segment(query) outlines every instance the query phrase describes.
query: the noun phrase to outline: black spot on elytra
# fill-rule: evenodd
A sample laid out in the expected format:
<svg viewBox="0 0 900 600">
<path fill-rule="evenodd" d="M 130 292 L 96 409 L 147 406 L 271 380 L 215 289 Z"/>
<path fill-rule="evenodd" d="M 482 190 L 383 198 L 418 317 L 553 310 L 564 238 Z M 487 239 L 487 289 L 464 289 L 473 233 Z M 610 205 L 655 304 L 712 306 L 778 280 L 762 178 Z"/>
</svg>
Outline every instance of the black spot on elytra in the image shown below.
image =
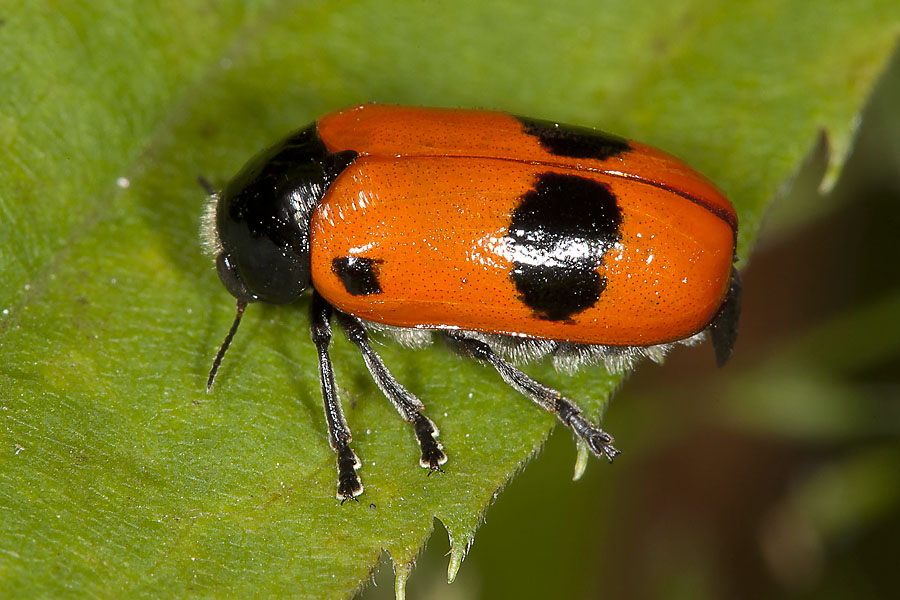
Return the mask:
<svg viewBox="0 0 900 600">
<path fill-rule="evenodd" d="M 349 256 L 332 259 L 332 270 L 341 281 L 348 293 L 355 296 L 361 296 L 382 293 L 378 279 L 376 265 L 383 262 L 375 259 Z"/>
<path fill-rule="evenodd" d="M 514 266 L 510 274 L 523 302 L 531 308 L 539 318 L 555 321 L 565 321 L 595 304 L 606 287 L 606 279 L 597 272 L 606 251 L 620 239 L 621 212 L 614 195 L 606 185 L 580 176 L 549 172 L 539 175 L 533 189 L 523 195 L 521 203 L 512 216 L 508 235 Z"/>
<path fill-rule="evenodd" d="M 542 147 L 552 154 L 563 157 L 604 160 L 624 153 L 630 150 L 630 145 L 626 139 L 599 131 L 587 128 L 553 123 L 553 122 L 522 117 L 517 117 L 524 127 L 524 132 L 537 138 Z"/>
</svg>

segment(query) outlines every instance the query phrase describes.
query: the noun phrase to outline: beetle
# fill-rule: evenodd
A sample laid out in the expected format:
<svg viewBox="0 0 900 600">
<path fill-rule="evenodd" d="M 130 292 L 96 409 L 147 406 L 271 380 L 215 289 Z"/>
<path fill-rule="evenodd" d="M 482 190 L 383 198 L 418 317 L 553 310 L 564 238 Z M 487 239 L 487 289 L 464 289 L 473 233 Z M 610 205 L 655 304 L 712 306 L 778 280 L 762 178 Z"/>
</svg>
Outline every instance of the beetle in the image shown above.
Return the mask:
<svg viewBox="0 0 900 600">
<path fill-rule="evenodd" d="M 220 191 L 205 183 L 211 199 L 203 227 L 223 285 L 237 299 L 237 314 L 209 372 L 208 391 L 248 303 L 290 304 L 312 288 L 310 331 L 315 344 L 330 445 L 337 455 L 338 500 L 356 499 L 363 489 L 329 354 L 333 317 L 359 350 L 373 380 L 413 429 L 420 446 L 420 465 L 435 472 L 447 461 L 435 424 L 424 413 L 424 404 L 393 377 L 368 340 L 369 330 L 386 331 L 407 344 L 424 345 L 437 335 L 466 356 L 491 365 L 505 382 L 554 415 L 597 455 L 612 460 L 618 453 L 611 436 L 584 417 L 576 404 L 521 372 L 513 363 L 549 356 L 562 369 L 598 362 L 620 371 L 642 356 L 658 360 L 675 342 L 696 343 L 709 331 L 719 366 L 729 360 L 736 337 L 741 285 L 734 263 L 738 223 L 734 207 L 710 181 L 675 158 L 649 146 L 595 130 L 487 111 L 366 104 L 328 114 L 253 157 Z"/>
</svg>

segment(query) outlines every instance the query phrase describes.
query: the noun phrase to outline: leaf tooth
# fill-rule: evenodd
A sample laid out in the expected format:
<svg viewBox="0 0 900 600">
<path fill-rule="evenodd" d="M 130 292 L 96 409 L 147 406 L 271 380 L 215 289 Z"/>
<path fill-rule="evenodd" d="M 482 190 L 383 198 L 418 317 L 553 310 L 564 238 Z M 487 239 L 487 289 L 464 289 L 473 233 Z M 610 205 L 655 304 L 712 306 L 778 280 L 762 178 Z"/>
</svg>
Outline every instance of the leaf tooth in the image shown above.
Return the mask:
<svg viewBox="0 0 900 600">
<path fill-rule="evenodd" d="M 573 481 L 577 481 L 584 475 L 588 462 L 590 454 L 588 446 L 584 441 L 579 439 L 576 443 L 577 452 L 575 464 L 574 468 Z"/>
<path fill-rule="evenodd" d="M 393 568 L 395 576 L 395 600 L 405 600 L 406 596 L 406 584 L 414 565 L 414 562 L 408 562 L 396 561 L 392 559 Z"/>
<path fill-rule="evenodd" d="M 460 568 L 474 539 L 474 531 L 473 534 L 466 536 L 462 539 L 456 538 L 452 534 L 450 537 L 450 559 L 448 567 L 448 583 L 453 583 Z"/>
</svg>

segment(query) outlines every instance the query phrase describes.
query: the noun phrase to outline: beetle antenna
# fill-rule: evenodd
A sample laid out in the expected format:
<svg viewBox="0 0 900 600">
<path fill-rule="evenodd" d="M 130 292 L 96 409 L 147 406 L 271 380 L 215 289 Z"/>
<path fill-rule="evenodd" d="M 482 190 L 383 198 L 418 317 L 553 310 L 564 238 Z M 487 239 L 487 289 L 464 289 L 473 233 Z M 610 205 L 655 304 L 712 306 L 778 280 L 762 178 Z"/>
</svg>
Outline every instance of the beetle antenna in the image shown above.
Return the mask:
<svg viewBox="0 0 900 600">
<path fill-rule="evenodd" d="M 227 335 L 216 356 L 209 374 L 207 384 L 207 392 L 211 390 L 216 374 L 224 356 L 239 326 L 242 316 L 247 305 L 244 301 L 238 300 L 236 316 Z"/>
<path fill-rule="evenodd" d="M 206 191 L 209 196 L 215 196 L 218 190 L 202 175 L 197 175 L 197 181 L 202 188 Z"/>
</svg>

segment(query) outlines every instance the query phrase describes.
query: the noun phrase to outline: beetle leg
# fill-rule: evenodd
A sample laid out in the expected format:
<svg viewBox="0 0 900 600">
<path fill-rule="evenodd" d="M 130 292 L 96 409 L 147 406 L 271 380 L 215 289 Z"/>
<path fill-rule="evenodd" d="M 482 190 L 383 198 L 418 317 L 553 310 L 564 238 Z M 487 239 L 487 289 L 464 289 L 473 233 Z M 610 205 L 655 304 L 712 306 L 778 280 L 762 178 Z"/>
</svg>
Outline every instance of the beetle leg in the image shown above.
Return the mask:
<svg viewBox="0 0 900 600">
<path fill-rule="evenodd" d="M 342 503 L 363 493 L 363 487 L 356 471 L 362 464 L 348 444 L 353 440 L 344 416 L 336 386 L 333 367 L 328 352 L 332 334 L 330 319 L 333 307 L 317 293 L 313 293 L 311 309 L 311 336 L 318 352 L 320 378 L 330 445 L 337 454 L 338 484 L 337 497 Z"/>
<path fill-rule="evenodd" d="M 401 385 L 388 370 L 381 358 L 370 345 L 366 331 L 359 319 L 347 314 L 337 311 L 337 318 L 348 339 L 358 346 L 368 369 L 377 385 L 391 402 L 404 420 L 413 425 L 421 451 L 420 465 L 433 471 L 441 471 L 440 465 L 448 461 L 442 446 L 435 438 L 440 434 L 437 427 L 423 412 L 424 406 L 420 400 Z"/>
<path fill-rule="evenodd" d="M 733 268 L 728 292 L 725 300 L 717 315 L 709 327 L 710 335 L 714 349 L 718 367 L 724 366 L 731 356 L 737 335 L 737 329 L 740 313 L 742 284 L 739 272 Z"/>
<path fill-rule="evenodd" d="M 604 456 L 610 461 L 621 452 L 613 446 L 614 440 L 611 435 L 600 429 L 583 416 L 579 407 L 571 401 L 563 397 L 561 393 L 534 380 L 498 355 L 486 343 L 459 333 L 450 332 L 445 335 L 455 342 L 473 358 L 488 363 L 494 367 L 504 381 L 524 395 L 530 398 L 540 407 L 553 414 L 579 437 L 585 441 L 592 452 L 598 456 Z"/>
</svg>

